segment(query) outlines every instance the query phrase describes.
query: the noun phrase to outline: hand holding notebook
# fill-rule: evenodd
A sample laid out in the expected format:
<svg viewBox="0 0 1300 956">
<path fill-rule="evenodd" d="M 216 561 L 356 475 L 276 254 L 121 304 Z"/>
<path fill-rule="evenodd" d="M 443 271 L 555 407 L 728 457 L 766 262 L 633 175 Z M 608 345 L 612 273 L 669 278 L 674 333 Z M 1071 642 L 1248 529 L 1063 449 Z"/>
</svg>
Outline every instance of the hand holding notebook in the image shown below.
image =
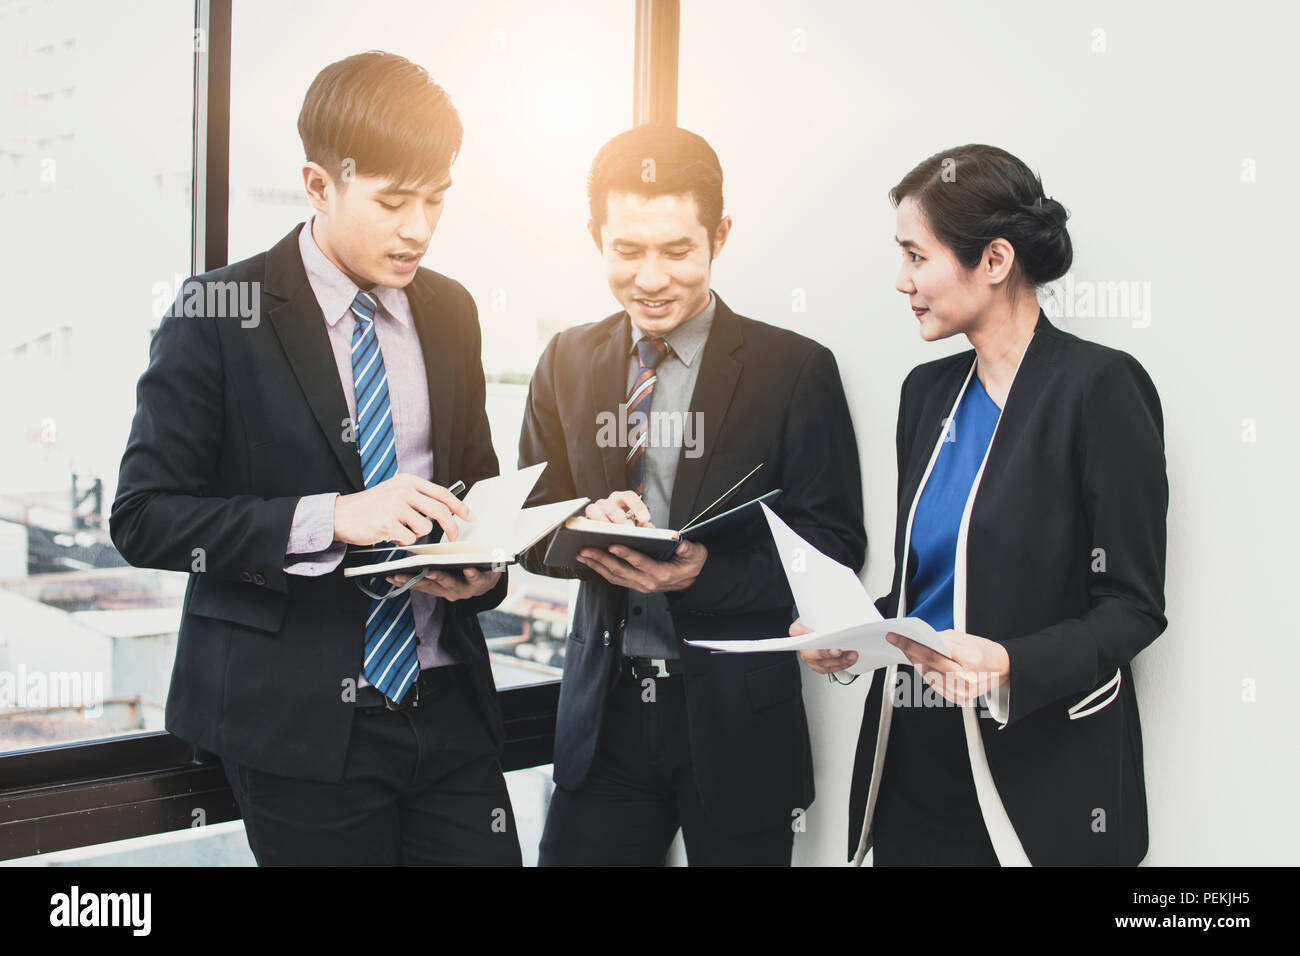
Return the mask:
<svg viewBox="0 0 1300 956">
<path fill-rule="evenodd" d="M 717 510 L 746 481 L 760 468 L 761 463 L 679 530 L 657 528 L 646 525 L 620 524 L 578 516 L 570 517 L 556 533 L 548 548 L 544 561 L 548 565 L 558 567 L 579 567 L 578 552 L 584 548 L 606 549 L 615 545 L 623 545 L 658 561 L 667 561 L 673 556 L 682 540 L 707 542 L 735 532 L 760 515 L 759 504 L 775 501 L 781 491 L 777 489 L 706 519 L 706 515 Z"/>
<path fill-rule="evenodd" d="M 345 577 L 368 577 L 408 568 L 499 568 L 516 562 L 522 553 L 587 503 L 587 497 L 524 509 L 522 505 L 546 466 L 544 461 L 519 471 L 481 480 L 474 485 L 464 501 L 477 520 L 472 523 L 457 516 L 458 540 L 406 546 L 391 545 L 351 550 L 348 557 L 357 556 L 358 564 L 344 569 Z"/>
</svg>

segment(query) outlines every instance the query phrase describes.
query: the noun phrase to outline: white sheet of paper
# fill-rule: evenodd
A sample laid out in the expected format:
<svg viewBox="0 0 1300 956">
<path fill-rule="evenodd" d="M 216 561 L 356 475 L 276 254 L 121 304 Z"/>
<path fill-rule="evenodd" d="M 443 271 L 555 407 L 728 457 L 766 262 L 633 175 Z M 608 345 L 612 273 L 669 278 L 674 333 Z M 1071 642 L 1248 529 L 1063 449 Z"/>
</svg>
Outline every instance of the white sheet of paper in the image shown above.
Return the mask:
<svg viewBox="0 0 1300 956">
<path fill-rule="evenodd" d="M 544 461 L 521 470 L 483 479 L 475 483 L 465 498 L 465 503 L 478 520 L 472 523 L 456 517 L 459 533 L 457 540 L 462 543 L 480 541 L 496 544 L 510 541 L 517 537 L 516 526 L 521 509 L 546 466 Z"/>
<path fill-rule="evenodd" d="M 938 634 L 926 622 L 913 618 L 904 618 L 863 623 L 829 631 L 817 631 L 795 637 L 788 636 L 768 639 L 732 641 L 689 641 L 694 646 L 719 651 L 738 653 L 824 649 L 852 650 L 858 653 L 857 669 L 873 670 L 891 665 L 908 663 L 906 656 L 896 647 L 886 641 L 885 635 L 890 632 L 899 633 L 937 651 L 946 656 L 946 651 Z"/>
<path fill-rule="evenodd" d="M 534 506 L 517 512 L 514 517 L 514 523 L 507 538 L 502 539 L 512 556 L 523 551 L 541 538 L 549 529 L 576 513 L 590 501 L 586 497 L 566 501 Z"/>
<path fill-rule="evenodd" d="M 797 534 L 763 502 L 761 508 L 768 523 L 803 624 L 816 632 L 830 631 L 861 622 L 882 620 L 870 597 L 853 571 L 821 552 Z"/>
<path fill-rule="evenodd" d="M 887 633 L 896 632 L 945 655 L 947 650 L 939 636 L 929 624 L 917 618 L 883 619 L 865 588 L 852 570 L 824 554 L 797 534 L 764 503 L 761 507 L 769 525 L 803 624 L 813 630 L 810 634 L 741 641 L 689 641 L 694 646 L 735 653 L 829 649 L 853 650 L 859 654 L 857 668 L 873 669 L 907 662 L 905 654 L 884 639 Z"/>
</svg>

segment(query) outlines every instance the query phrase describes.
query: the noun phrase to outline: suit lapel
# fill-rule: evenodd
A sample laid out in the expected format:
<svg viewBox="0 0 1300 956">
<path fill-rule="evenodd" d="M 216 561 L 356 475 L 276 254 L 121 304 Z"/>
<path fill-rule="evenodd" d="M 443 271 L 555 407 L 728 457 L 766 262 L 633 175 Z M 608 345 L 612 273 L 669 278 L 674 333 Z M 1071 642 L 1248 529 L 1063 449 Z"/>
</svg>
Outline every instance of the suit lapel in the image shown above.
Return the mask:
<svg viewBox="0 0 1300 956">
<path fill-rule="evenodd" d="M 364 490 L 360 462 L 355 443 L 344 440 L 344 424 L 349 414 L 323 314 L 308 281 L 298 248 L 299 226 L 268 252 L 263 290 L 272 301 L 267 313 L 321 431 L 348 479 L 353 492 Z"/>
<path fill-rule="evenodd" d="M 900 532 L 905 534 L 908 514 L 928 468 L 937 443 L 943 434 L 946 422 L 953 409 L 954 404 L 970 372 L 970 362 L 974 362 L 974 353 L 970 352 L 970 361 L 957 364 L 944 382 L 929 391 L 923 406 L 901 484 L 899 502 Z"/>
<path fill-rule="evenodd" d="M 1024 427 L 1052 376 L 1058 333 L 1040 309 L 1038 322 L 1009 392 L 988 455 L 981 484 L 990 483 L 995 487 L 1009 460 L 1016 443 L 1026 431 Z M 955 364 L 950 377 L 932 390 L 923 409 L 909 457 L 899 499 L 898 530 L 901 539 L 907 532 L 907 518 L 935 449 L 958 395 L 971 371 L 970 363 L 976 360 L 972 351 L 969 362 Z M 907 574 L 908 555 L 903 553 L 895 574 Z"/>
<path fill-rule="evenodd" d="M 1058 342 L 1058 332 L 1040 309 L 1039 319 L 1011 386 L 987 460 L 983 482 L 996 488 L 1021 437 L 1027 433 L 1027 423 L 1053 376 Z"/>
<path fill-rule="evenodd" d="M 583 427 L 592 426 L 594 436 L 599 436 L 597 417 L 605 411 L 624 420 L 626 416 L 619 416 L 620 407 L 627 399 L 627 379 L 631 341 L 628 318 L 625 312 L 614 317 L 605 339 L 595 350 L 591 358 L 590 398 L 593 411 L 589 422 L 583 423 Z M 628 482 L 625 463 L 627 448 L 620 442 L 606 442 L 602 448 L 601 443 L 593 440 L 600 458 L 605 480 L 606 495 L 627 488 Z"/>
<path fill-rule="evenodd" d="M 694 516 L 701 486 L 724 423 L 743 365 L 733 354 L 743 343 L 740 321 L 718 296 L 714 319 L 700 359 L 701 363 L 691 401 L 689 414 L 693 417 L 699 414 L 703 427 L 699 447 L 701 454 L 697 457 L 687 457 L 683 448 L 680 454 L 670 503 L 670 527 L 678 528 Z M 723 476 L 723 482 L 733 482 L 742 476 Z M 724 484 L 720 491 L 730 484 Z"/>
<path fill-rule="evenodd" d="M 433 446 L 433 481 L 447 486 L 459 477 L 451 475 L 451 418 L 454 413 L 458 371 L 455 358 L 461 351 L 450 338 L 453 333 L 449 323 L 441 320 L 436 294 L 419 273 L 406 289 L 421 346 L 426 372 Z"/>
</svg>

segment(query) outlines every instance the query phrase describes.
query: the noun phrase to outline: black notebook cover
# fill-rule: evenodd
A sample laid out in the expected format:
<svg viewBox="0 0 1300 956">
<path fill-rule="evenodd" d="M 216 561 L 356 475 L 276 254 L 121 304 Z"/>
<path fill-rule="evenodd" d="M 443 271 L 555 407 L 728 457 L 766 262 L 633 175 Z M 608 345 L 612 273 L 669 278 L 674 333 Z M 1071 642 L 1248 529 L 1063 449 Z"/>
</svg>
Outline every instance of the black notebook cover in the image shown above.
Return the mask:
<svg viewBox="0 0 1300 956">
<path fill-rule="evenodd" d="M 613 545 L 622 545 L 660 561 L 668 561 L 677 549 L 679 541 L 643 537 L 633 534 L 620 534 L 617 529 L 621 526 L 610 523 L 607 531 L 577 530 L 563 526 L 557 530 L 547 550 L 544 561 L 548 566 L 574 568 L 585 567 L 577 558 L 577 552 L 585 547 L 607 548 Z M 705 542 L 717 539 L 741 530 L 761 514 L 759 503 L 771 504 L 781 493 L 780 489 L 775 489 L 759 497 L 692 526 L 680 533 L 680 537 L 689 540 Z"/>
</svg>

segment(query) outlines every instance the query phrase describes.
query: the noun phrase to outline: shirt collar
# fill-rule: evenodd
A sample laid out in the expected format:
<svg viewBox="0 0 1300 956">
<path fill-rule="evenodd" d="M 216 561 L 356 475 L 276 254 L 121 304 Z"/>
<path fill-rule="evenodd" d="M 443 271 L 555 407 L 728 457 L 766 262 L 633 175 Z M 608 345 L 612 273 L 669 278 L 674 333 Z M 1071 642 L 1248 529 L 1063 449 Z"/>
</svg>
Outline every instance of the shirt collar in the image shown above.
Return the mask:
<svg viewBox="0 0 1300 956">
<path fill-rule="evenodd" d="M 305 223 L 299 234 L 299 248 L 308 279 L 328 324 L 332 327 L 348 312 L 360 288 L 328 258 L 318 246 L 312 234 L 313 217 Z M 408 328 L 412 321 L 408 308 L 402 308 L 403 289 L 377 285 L 368 290 L 375 295 L 385 312 Z"/>
<path fill-rule="evenodd" d="M 672 351 L 688 368 L 706 343 L 716 310 L 717 297 L 710 290 L 710 300 L 702 311 L 663 336 Z M 630 325 L 632 342 L 629 351 L 629 355 L 635 352 L 637 343 L 648 336 L 629 316 L 628 321 Z"/>
</svg>

